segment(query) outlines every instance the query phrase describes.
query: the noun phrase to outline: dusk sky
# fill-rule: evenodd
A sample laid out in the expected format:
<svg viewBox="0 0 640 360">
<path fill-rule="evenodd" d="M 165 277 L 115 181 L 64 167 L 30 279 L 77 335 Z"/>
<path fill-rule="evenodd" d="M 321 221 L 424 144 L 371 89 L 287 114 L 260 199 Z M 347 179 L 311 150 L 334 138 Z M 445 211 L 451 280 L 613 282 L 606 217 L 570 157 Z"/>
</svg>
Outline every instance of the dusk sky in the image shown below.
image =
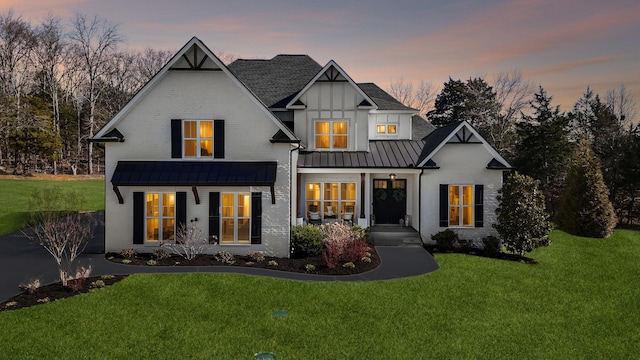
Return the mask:
<svg viewBox="0 0 640 360">
<path fill-rule="evenodd" d="M 602 96 L 610 89 L 625 85 L 640 100 L 640 1 L 636 0 L 547 0 L 481 1 L 381 0 L 365 1 L 333 0 L 313 1 L 261 0 L 209 1 L 201 0 L 0 0 L 2 12 L 13 9 L 16 14 L 35 26 L 49 13 L 68 20 L 76 13 L 102 16 L 117 24 L 129 47 L 135 49 L 152 48 L 177 50 L 195 35 L 215 52 L 223 51 L 244 58 L 270 58 L 277 54 L 308 54 L 322 65 L 333 59 L 357 82 L 374 82 L 386 89 L 391 80 L 402 78 L 415 84 L 424 79 L 440 88 L 450 77 L 463 80 L 476 76 L 484 76 L 490 84 L 495 73 L 520 70 L 526 79 L 543 86 L 554 99 L 554 104 L 568 110 L 589 86 Z"/>
</svg>

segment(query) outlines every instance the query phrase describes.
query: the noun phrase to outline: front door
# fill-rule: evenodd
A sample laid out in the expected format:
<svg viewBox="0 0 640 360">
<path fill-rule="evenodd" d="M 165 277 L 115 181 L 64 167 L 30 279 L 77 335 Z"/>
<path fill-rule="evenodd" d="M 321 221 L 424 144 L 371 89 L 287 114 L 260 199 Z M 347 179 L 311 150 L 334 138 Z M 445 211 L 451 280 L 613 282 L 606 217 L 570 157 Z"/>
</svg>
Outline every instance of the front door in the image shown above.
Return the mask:
<svg viewBox="0 0 640 360">
<path fill-rule="evenodd" d="M 386 179 L 374 179 L 373 194 L 373 213 L 375 217 L 375 224 L 400 224 L 400 219 L 403 219 L 406 213 L 406 179 L 400 179 L 392 180 Z"/>
</svg>

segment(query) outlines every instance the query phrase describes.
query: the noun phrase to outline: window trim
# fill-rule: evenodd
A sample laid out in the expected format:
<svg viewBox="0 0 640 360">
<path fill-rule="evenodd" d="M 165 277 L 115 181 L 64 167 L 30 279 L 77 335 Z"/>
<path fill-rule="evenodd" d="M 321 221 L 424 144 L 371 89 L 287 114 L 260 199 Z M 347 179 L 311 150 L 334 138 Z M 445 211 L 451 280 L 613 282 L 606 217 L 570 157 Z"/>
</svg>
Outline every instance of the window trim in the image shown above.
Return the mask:
<svg viewBox="0 0 640 360">
<path fill-rule="evenodd" d="M 447 189 L 447 201 L 448 227 L 453 228 L 475 228 L 475 220 L 476 202 L 475 185 L 471 184 L 448 184 Z M 452 186 L 458 188 L 459 204 L 451 204 L 450 194 Z M 458 207 L 459 219 L 459 224 L 452 224 L 451 214 L 454 207 Z M 464 188 L 469 187 L 470 189 L 471 198 L 469 203 L 465 204 L 464 201 Z M 465 225 L 464 216 L 464 209 L 466 208 L 471 210 L 468 221 L 469 225 Z"/>
<path fill-rule="evenodd" d="M 313 122 L 313 136 L 314 146 L 316 150 L 325 151 L 337 150 L 342 151 L 349 149 L 350 139 L 350 119 L 315 119 Z M 338 136 L 346 138 L 346 147 L 334 147 L 334 135 L 333 127 L 334 123 L 346 123 L 346 134 L 337 134 Z M 317 134 L 316 129 L 318 123 L 329 123 L 329 134 Z M 329 147 L 318 147 L 317 136 L 329 136 Z"/>
</svg>

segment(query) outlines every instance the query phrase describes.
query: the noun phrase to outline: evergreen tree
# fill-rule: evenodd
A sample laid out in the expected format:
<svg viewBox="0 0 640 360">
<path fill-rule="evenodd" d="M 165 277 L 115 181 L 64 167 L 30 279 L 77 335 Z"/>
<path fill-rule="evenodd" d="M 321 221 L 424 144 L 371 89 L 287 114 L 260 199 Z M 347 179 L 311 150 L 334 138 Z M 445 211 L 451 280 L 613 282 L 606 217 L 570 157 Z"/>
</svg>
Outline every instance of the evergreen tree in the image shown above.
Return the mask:
<svg viewBox="0 0 640 360">
<path fill-rule="evenodd" d="M 440 94 L 437 95 L 434 106 L 435 108 L 427 113 L 428 118 L 434 126 L 441 127 L 457 121 L 464 120 L 464 116 L 466 97 L 465 84 L 460 80 L 454 80 L 449 77 L 449 81 L 445 83 L 443 89 Z"/>
<path fill-rule="evenodd" d="M 508 177 L 499 193 L 499 206 L 496 210 L 497 223 L 492 226 L 497 230 L 504 245 L 509 252 L 522 256 L 526 253 L 540 246 L 545 246 L 549 244 L 548 235 L 552 228 L 545 206 L 544 194 L 538 189 L 539 181 L 525 175 L 515 172 Z"/>
<path fill-rule="evenodd" d="M 572 234 L 580 236 L 604 238 L 608 237 L 613 231 L 617 222 L 613 207 L 609 199 L 609 192 L 604 182 L 599 159 L 594 153 L 589 142 L 581 139 L 573 155 L 566 185 L 561 197 L 556 218 L 560 228 Z"/>
<path fill-rule="evenodd" d="M 534 99 L 530 104 L 534 111 L 532 116 L 522 115 L 523 121 L 517 124 L 516 128 L 518 139 L 516 146 L 516 156 L 514 162 L 515 167 L 522 173 L 540 181 L 540 186 L 545 196 L 547 203 L 547 209 L 553 214 L 563 184 L 571 148 L 569 141 L 569 118 L 559 110 L 559 106 L 554 107 L 551 105 L 552 97 L 547 95 L 546 91 L 540 86 L 539 92 L 534 95 Z"/>
</svg>

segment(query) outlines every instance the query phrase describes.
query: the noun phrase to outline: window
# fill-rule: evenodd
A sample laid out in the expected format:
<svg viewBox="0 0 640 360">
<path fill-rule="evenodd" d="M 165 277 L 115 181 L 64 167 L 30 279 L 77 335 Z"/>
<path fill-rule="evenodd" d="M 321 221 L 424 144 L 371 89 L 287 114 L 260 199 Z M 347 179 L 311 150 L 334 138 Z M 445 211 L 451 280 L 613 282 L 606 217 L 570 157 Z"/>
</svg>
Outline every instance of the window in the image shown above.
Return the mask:
<svg viewBox="0 0 640 360">
<path fill-rule="evenodd" d="M 184 142 L 183 149 L 185 158 L 190 158 L 213 157 L 213 122 L 209 120 L 185 120 L 183 123 L 183 136 Z"/>
<path fill-rule="evenodd" d="M 348 145 L 348 122 L 343 120 L 337 121 L 316 121 L 314 129 L 315 139 L 315 147 L 321 149 L 346 149 Z"/>
<path fill-rule="evenodd" d="M 221 201 L 221 225 L 220 244 L 251 244 L 251 193 L 223 193 Z"/>
<path fill-rule="evenodd" d="M 149 243 L 156 243 L 164 241 L 171 241 L 175 240 L 175 193 L 146 193 L 146 241 Z"/>
<path fill-rule="evenodd" d="M 356 183 L 307 183 L 306 188 L 306 202 L 307 213 L 310 220 L 318 220 L 322 218 L 326 220 L 351 220 L 354 218 L 356 201 Z"/>
<path fill-rule="evenodd" d="M 391 124 L 387 125 L 383 124 L 379 124 L 376 126 L 377 132 L 377 134 L 388 134 L 395 135 L 397 132 L 397 125 L 395 124 Z"/>
<path fill-rule="evenodd" d="M 449 185 L 449 226 L 457 226 L 470 227 L 474 226 L 474 206 L 473 191 L 474 187 L 471 185 Z"/>
</svg>

